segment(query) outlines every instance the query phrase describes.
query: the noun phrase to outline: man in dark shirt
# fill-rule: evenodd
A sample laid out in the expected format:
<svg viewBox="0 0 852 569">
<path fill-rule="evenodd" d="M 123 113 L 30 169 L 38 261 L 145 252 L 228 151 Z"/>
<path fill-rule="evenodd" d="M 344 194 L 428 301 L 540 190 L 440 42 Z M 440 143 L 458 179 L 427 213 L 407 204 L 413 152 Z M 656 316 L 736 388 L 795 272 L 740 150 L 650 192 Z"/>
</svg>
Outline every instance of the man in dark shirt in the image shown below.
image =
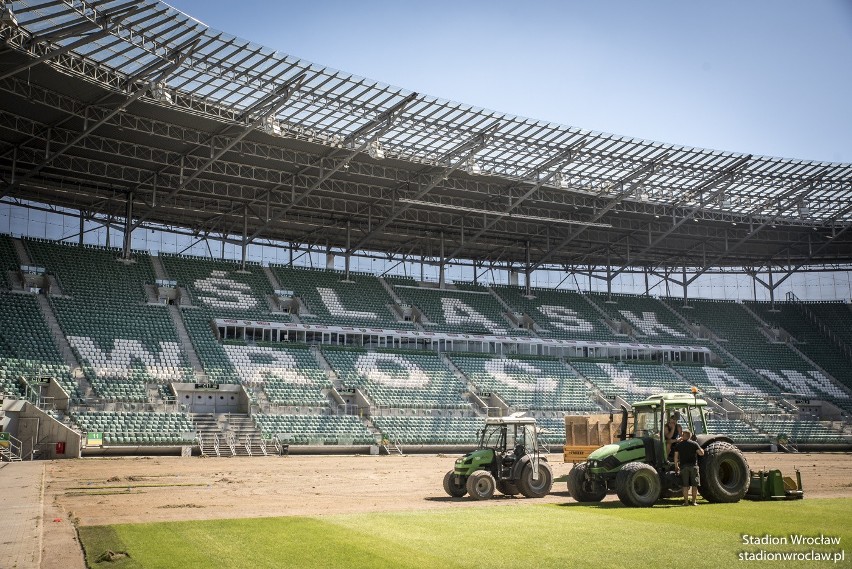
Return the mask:
<svg viewBox="0 0 852 569">
<path fill-rule="evenodd" d="M 681 475 L 683 496 L 684 500 L 682 505 L 690 505 L 688 497 L 690 486 L 692 491 L 692 500 L 691 505 L 697 506 L 697 491 L 700 481 L 698 463 L 698 456 L 704 456 L 704 450 L 699 446 L 697 442 L 691 439 L 691 433 L 687 430 L 683 430 L 680 440 L 675 447 L 674 459 L 675 471 Z"/>
</svg>

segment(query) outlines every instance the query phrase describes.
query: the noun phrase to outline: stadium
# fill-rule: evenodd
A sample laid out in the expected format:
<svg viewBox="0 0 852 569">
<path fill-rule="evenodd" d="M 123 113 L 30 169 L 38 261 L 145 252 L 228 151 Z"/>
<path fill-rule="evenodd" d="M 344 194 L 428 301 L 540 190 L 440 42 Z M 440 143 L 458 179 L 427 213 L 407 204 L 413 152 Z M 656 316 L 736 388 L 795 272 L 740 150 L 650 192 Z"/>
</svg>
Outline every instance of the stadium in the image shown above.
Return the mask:
<svg viewBox="0 0 852 569">
<path fill-rule="evenodd" d="M 462 566 L 454 554 L 483 543 L 493 547 L 498 568 L 530 563 L 554 567 L 593 558 L 610 567 L 616 547 L 585 549 L 629 521 L 652 532 L 717 523 L 732 535 L 829 531 L 847 541 L 852 438 L 852 164 L 769 157 L 651 142 L 493 112 L 390 86 L 295 58 L 210 28 L 163 2 L 5 1 L 0 16 L 0 214 L 0 395 L 0 479 L 16 505 L 3 533 L 16 567 L 84 567 L 88 567 L 325 566 Z M 454 456 L 474 448 L 485 418 L 520 414 L 537 419 L 556 476 L 564 475 L 565 416 L 607 415 L 660 392 L 689 393 L 694 387 L 707 402 L 711 432 L 726 433 L 759 466 L 799 467 L 816 500 L 794 505 L 745 503 L 737 515 L 764 525 L 737 526 L 715 505 L 688 520 L 659 507 L 660 519 L 610 508 L 582 511 L 559 483 L 541 503 L 514 499 L 479 503 L 446 498 L 439 482 Z M 475 527 L 485 515 L 539 546 L 521 555 L 491 531 L 443 534 L 447 527 Z M 571 525 L 576 553 L 559 548 L 552 523 Z M 737 537 L 705 535 L 721 551 L 743 551 Z M 677 548 L 662 552 L 637 545 L 654 562 L 677 561 Z M 713 294 L 720 281 L 735 292 L 724 299 Z M 284 564 L 275 548 L 284 542 L 292 560 Z M 160 551 L 180 552 L 181 558 L 156 558 Z M 460 549 L 440 547 L 453 535 Z M 251 545 L 218 549 L 225 542 Z"/>
</svg>

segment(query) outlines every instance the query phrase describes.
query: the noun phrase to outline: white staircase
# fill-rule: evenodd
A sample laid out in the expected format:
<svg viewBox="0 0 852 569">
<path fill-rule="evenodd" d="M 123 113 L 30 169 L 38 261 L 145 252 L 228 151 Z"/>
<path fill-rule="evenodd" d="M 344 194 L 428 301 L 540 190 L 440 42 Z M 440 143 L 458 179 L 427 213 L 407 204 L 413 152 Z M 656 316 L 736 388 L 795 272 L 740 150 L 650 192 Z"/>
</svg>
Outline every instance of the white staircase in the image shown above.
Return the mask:
<svg viewBox="0 0 852 569">
<path fill-rule="evenodd" d="M 81 366 L 73 352 L 57 320 L 53 310 L 46 296 L 39 294 L 36 297 L 38 303 L 43 317 L 50 331 L 55 343 L 61 354 L 64 362 L 72 371 L 81 368 Z"/>
<path fill-rule="evenodd" d="M 178 307 L 174 305 L 168 305 L 168 310 L 174 325 L 183 350 L 197 375 L 203 375 L 203 367 L 190 339 L 182 316 Z"/>
<path fill-rule="evenodd" d="M 156 278 L 162 280 L 169 280 L 166 272 L 159 257 L 152 255 L 149 256 Z"/>
</svg>

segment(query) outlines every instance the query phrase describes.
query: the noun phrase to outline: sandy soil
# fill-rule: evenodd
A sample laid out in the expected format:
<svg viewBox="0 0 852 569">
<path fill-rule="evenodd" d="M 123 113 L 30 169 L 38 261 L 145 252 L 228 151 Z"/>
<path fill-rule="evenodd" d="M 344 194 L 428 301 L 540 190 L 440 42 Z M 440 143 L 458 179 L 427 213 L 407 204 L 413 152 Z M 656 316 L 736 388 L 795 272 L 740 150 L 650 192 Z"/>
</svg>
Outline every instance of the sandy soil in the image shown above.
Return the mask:
<svg viewBox="0 0 852 569">
<path fill-rule="evenodd" d="M 442 476 L 451 468 L 455 456 L 410 455 L 406 456 L 300 456 L 253 458 L 203 458 L 157 457 L 109 458 L 55 461 L 46 464 L 44 502 L 46 511 L 84 525 L 225 518 L 306 515 L 311 516 L 359 512 L 417 510 L 468 507 L 505 507 L 524 502 L 523 498 L 499 498 L 485 502 L 448 498 L 442 488 Z M 800 469 L 807 498 L 852 497 L 852 453 L 796 454 L 747 453 L 747 458 L 752 469 L 779 468 L 786 474 L 793 474 L 795 467 Z M 46 553 L 42 567 L 74 566 L 72 555 L 59 554 L 64 548 L 56 547 Z M 558 482 L 550 495 L 536 503 L 564 503 L 570 499 L 564 482 Z M 567 475 L 572 465 L 563 463 L 561 455 L 551 455 L 549 459 L 556 477 Z M 52 533 L 63 531 L 63 524 L 45 524 L 45 539 L 51 543 Z"/>
</svg>

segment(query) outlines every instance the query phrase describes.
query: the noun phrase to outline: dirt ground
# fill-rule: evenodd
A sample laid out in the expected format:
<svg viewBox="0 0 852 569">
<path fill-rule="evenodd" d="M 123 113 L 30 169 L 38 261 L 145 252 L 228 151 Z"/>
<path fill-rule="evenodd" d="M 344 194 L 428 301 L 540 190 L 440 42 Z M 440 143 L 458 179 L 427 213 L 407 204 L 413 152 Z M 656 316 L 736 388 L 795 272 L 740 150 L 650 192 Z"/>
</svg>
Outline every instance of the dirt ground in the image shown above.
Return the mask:
<svg viewBox="0 0 852 569">
<path fill-rule="evenodd" d="M 42 567 L 77 567 L 72 550 L 76 545 L 66 523 L 50 523 L 50 518 L 75 521 L 79 526 L 164 521 L 300 515 L 313 516 L 362 512 L 426 510 L 467 507 L 508 507 L 525 499 L 502 497 L 485 502 L 448 498 L 442 488 L 442 477 L 452 466 L 457 455 L 409 455 L 402 456 L 304 456 L 237 458 L 127 457 L 53 461 L 46 464 L 44 496 L 45 516 L 45 542 L 56 544 L 44 552 Z M 793 474 L 795 468 L 801 469 L 806 498 L 852 497 L 852 453 L 800 454 L 746 453 L 751 469 L 780 468 L 784 474 Z M 563 503 L 571 499 L 563 482 L 556 482 L 551 494 L 536 503 Z M 572 466 L 563 462 L 561 455 L 549 455 L 555 477 L 566 475 Z M 68 547 L 58 547 L 64 539 Z"/>
</svg>

